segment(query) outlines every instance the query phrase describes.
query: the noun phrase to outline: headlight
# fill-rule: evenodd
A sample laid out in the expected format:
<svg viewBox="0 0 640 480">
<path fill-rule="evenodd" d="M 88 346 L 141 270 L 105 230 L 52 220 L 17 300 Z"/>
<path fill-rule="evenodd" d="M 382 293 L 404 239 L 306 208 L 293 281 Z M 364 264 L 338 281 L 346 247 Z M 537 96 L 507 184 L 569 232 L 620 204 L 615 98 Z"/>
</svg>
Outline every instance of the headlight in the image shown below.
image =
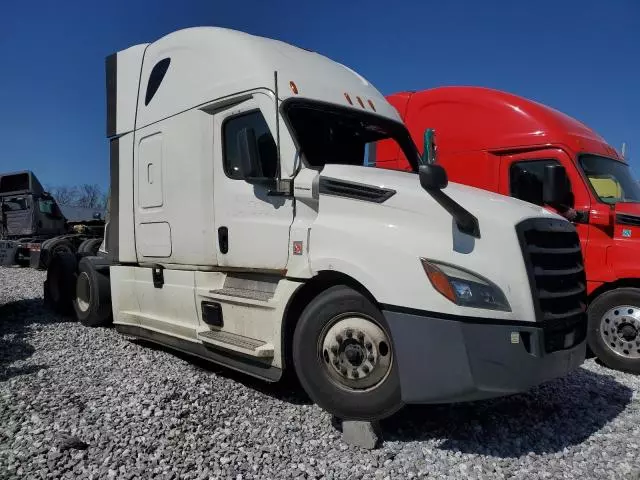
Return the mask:
<svg viewBox="0 0 640 480">
<path fill-rule="evenodd" d="M 423 267 L 431 283 L 436 290 L 451 301 L 461 306 L 507 311 L 511 311 L 510 305 L 500 288 L 488 280 L 466 270 L 431 260 L 421 259 Z"/>
</svg>

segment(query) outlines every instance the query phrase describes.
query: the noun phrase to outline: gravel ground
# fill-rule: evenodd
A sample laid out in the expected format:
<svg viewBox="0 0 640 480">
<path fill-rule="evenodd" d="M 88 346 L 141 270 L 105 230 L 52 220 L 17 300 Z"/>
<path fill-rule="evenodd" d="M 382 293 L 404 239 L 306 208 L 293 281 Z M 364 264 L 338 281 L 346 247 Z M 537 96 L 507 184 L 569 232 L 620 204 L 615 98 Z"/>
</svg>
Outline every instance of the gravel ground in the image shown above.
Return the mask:
<svg viewBox="0 0 640 480">
<path fill-rule="evenodd" d="M 344 444 L 329 415 L 310 403 L 299 389 L 273 386 L 148 345 L 126 340 L 111 329 L 88 329 L 43 310 L 41 295 L 44 274 L 30 269 L 0 268 L 0 478 L 199 478 L 249 479 L 254 478 L 400 479 L 413 478 L 640 478 L 640 377 L 607 370 L 590 359 L 575 373 L 519 396 L 471 404 L 407 408 L 382 424 L 384 443 L 378 450 L 366 451 Z"/>
</svg>

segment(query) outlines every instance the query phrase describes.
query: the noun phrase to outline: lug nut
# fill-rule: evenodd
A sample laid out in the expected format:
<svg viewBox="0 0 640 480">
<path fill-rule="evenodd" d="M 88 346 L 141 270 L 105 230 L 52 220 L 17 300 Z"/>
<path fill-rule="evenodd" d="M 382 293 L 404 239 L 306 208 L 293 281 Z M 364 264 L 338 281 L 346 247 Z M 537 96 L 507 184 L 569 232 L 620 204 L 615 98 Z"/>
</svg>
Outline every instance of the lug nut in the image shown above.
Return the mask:
<svg viewBox="0 0 640 480">
<path fill-rule="evenodd" d="M 344 367 L 341 367 L 340 372 L 343 376 L 346 376 L 347 375 L 347 371 L 346 367 L 342 366 Z"/>
<path fill-rule="evenodd" d="M 352 374 L 354 378 L 358 378 L 359 377 L 359 373 L 357 369 L 353 369 L 352 372 Z"/>
<path fill-rule="evenodd" d="M 343 337 L 342 336 L 338 334 L 336 337 L 336 340 L 338 344 L 341 344 L 343 340 Z"/>
<path fill-rule="evenodd" d="M 363 341 L 364 339 L 364 333 L 360 331 L 361 332 L 358 332 L 357 336 L 358 340 Z"/>
<path fill-rule="evenodd" d="M 373 354 L 369 354 L 369 356 L 367 358 L 369 362 L 373 362 L 374 361 L 374 357 Z"/>
<path fill-rule="evenodd" d="M 368 349 L 366 350 L 371 350 L 372 348 L 372 343 L 370 342 L 366 342 L 365 347 Z"/>
<path fill-rule="evenodd" d="M 348 338 L 352 338 L 353 334 L 353 331 L 351 329 L 347 329 L 345 333 L 346 333 L 346 337 Z"/>
<path fill-rule="evenodd" d="M 337 367 L 339 366 L 340 362 L 338 358 L 336 358 L 333 360 L 333 364 Z"/>
<path fill-rule="evenodd" d="M 335 355 L 337 355 L 338 351 L 338 347 L 337 345 L 333 345 L 332 347 L 331 345 L 331 352 Z"/>
<path fill-rule="evenodd" d="M 368 366 L 366 365 L 365 364 L 362 368 L 362 371 L 366 374 L 368 374 L 370 370 Z"/>
</svg>

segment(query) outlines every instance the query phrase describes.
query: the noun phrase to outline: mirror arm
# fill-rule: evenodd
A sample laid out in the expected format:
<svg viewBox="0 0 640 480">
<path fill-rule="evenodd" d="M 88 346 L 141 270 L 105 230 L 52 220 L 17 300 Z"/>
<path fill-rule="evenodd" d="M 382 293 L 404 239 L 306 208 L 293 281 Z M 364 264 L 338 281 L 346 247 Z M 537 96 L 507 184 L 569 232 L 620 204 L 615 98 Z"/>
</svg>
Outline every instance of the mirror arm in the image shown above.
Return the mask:
<svg viewBox="0 0 640 480">
<path fill-rule="evenodd" d="M 454 219 L 459 230 L 464 233 L 476 238 L 481 238 L 479 226 L 479 223 L 476 217 L 441 190 L 427 190 L 427 191 L 437 203 L 441 205 L 445 210 L 451 214 Z"/>
<path fill-rule="evenodd" d="M 286 197 L 290 197 L 294 196 L 293 189 L 293 179 L 279 179 L 275 181 L 277 182 L 275 190 L 270 190 L 267 195 L 270 196 Z"/>
</svg>

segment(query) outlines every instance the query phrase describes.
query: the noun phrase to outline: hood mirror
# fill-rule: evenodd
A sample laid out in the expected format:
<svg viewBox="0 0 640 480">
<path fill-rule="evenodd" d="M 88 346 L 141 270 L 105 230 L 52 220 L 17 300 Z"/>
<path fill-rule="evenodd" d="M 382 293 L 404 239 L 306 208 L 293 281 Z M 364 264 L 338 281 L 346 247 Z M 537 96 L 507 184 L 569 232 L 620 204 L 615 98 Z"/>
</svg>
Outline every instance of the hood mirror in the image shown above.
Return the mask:
<svg viewBox="0 0 640 480">
<path fill-rule="evenodd" d="M 565 168 L 560 165 L 546 165 L 544 170 L 543 183 L 543 203 L 552 206 L 564 205 L 570 192 L 569 181 Z"/>
<path fill-rule="evenodd" d="M 441 165 L 429 164 L 424 164 L 419 167 L 419 177 L 421 186 L 427 191 L 442 190 L 448 185 L 448 180 L 446 170 Z"/>
</svg>

